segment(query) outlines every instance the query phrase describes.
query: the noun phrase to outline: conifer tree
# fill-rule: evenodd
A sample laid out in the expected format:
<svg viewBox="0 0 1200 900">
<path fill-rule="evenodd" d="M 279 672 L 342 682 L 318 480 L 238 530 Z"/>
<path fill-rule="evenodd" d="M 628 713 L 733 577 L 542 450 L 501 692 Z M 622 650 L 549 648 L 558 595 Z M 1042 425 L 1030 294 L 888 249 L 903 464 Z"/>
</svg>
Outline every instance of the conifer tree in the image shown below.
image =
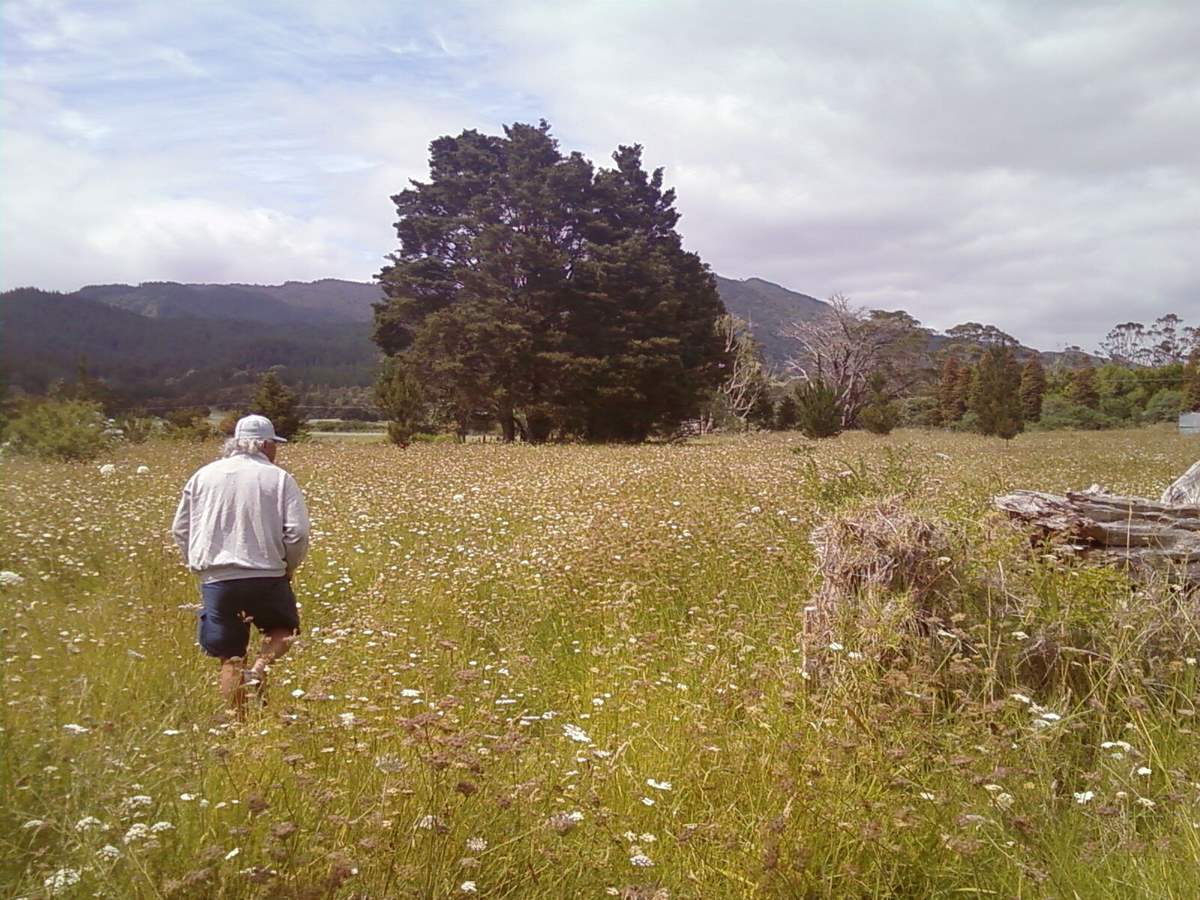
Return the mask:
<svg viewBox="0 0 1200 900">
<path fill-rule="evenodd" d="M 970 410 L 977 418 L 979 431 L 985 435 L 994 435 L 1009 440 L 1023 429 L 1021 400 L 1020 395 L 1021 373 L 1011 346 L 995 345 L 990 347 L 982 354 L 973 379 L 970 401 Z"/>
<path fill-rule="evenodd" d="M 798 426 L 805 436 L 816 439 L 836 436 L 841 431 L 842 411 L 835 390 L 820 379 L 801 384 L 795 392 Z"/>
<path fill-rule="evenodd" d="M 795 429 L 798 422 L 798 413 L 796 401 L 792 394 L 788 393 L 780 400 L 775 409 L 774 426 L 776 430 L 786 431 Z"/>
<path fill-rule="evenodd" d="M 969 385 L 970 369 L 962 364 L 954 355 L 947 357 L 942 368 L 938 388 L 938 406 L 942 424 L 949 426 L 960 420 L 967 410 L 967 393 L 964 389 L 964 385 Z"/>
<path fill-rule="evenodd" d="M 1099 395 L 1096 383 L 1095 370 L 1090 360 L 1085 360 L 1083 365 L 1072 373 L 1069 388 L 1069 398 L 1075 402 L 1090 409 L 1096 409 L 1099 405 Z"/>
<path fill-rule="evenodd" d="M 874 372 L 868 380 L 867 400 L 858 417 L 859 425 L 872 434 L 885 435 L 891 432 L 899 422 L 900 413 L 888 390 L 886 377 L 880 372 Z"/>
<path fill-rule="evenodd" d="M 416 430 L 423 411 L 424 399 L 418 380 L 400 360 L 392 358 L 386 361 L 375 387 L 377 401 L 388 418 L 388 437 L 392 443 L 406 447 Z"/>
<path fill-rule="evenodd" d="M 1019 389 L 1023 420 L 1027 422 L 1034 422 L 1040 419 L 1043 399 L 1046 389 L 1046 379 L 1045 372 L 1036 354 L 1028 360 L 1022 369 Z"/>
<path fill-rule="evenodd" d="M 724 375 L 728 355 L 713 323 L 725 312 L 712 275 L 698 256 L 683 249 L 673 191 L 664 187 L 662 170 L 645 171 L 639 145 L 619 147 L 613 155 L 614 167 L 597 169 L 579 153 L 563 155 L 546 122 L 511 125 L 498 137 L 470 131 L 437 139 L 431 145 L 429 182 L 416 182 L 395 196 L 399 247 L 378 277 L 388 299 L 376 305 L 374 338 L 386 355 L 404 357 L 416 366 L 428 401 L 449 413 L 460 425 L 481 414 L 498 424 L 507 439 L 545 440 L 554 436 L 636 442 L 655 432 L 668 432 L 698 413 Z"/>
<path fill-rule="evenodd" d="M 299 435 L 305 423 L 298 411 L 298 399 L 296 393 L 283 384 L 274 368 L 265 374 L 260 382 L 254 399 L 251 405 L 251 412 L 265 416 L 272 421 L 277 435 L 289 440 Z"/>
</svg>

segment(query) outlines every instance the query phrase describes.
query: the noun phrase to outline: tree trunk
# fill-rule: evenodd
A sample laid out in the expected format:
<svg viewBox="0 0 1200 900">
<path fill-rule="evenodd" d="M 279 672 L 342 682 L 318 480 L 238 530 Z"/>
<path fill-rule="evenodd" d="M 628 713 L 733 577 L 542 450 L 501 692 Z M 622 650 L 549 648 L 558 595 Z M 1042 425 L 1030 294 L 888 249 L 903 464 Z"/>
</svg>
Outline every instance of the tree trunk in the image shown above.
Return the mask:
<svg viewBox="0 0 1200 900">
<path fill-rule="evenodd" d="M 1117 496 L 1093 488 L 1083 492 L 1070 492 L 1063 496 L 1035 491 L 1021 490 L 993 498 L 994 505 L 1014 518 L 1035 526 L 1044 536 L 1058 538 L 1072 553 L 1109 564 L 1124 565 L 1135 571 L 1165 571 L 1191 585 L 1200 585 L 1200 505 L 1170 504 L 1143 498 Z"/>
</svg>

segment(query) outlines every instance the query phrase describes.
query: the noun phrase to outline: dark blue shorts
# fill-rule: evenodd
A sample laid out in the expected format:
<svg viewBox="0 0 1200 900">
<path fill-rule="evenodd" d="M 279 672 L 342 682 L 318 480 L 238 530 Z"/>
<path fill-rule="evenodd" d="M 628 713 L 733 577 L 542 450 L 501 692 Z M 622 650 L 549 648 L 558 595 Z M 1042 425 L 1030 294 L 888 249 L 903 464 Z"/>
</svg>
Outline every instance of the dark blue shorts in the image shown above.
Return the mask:
<svg viewBox="0 0 1200 900">
<path fill-rule="evenodd" d="M 249 642 L 251 622 L 261 631 L 285 629 L 297 634 L 300 626 L 298 610 L 294 594 L 287 578 L 283 576 L 224 580 L 201 585 L 202 607 L 199 618 L 198 641 L 204 652 L 213 657 L 228 658 L 245 656 Z"/>
</svg>

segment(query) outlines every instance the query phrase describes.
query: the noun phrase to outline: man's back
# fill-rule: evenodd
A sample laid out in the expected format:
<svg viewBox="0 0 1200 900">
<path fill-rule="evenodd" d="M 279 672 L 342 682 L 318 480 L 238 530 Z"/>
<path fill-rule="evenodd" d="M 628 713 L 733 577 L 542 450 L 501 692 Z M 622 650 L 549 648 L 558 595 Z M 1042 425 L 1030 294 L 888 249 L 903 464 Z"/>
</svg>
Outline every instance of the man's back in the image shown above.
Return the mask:
<svg viewBox="0 0 1200 900">
<path fill-rule="evenodd" d="M 186 484 L 172 531 L 192 570 L 199 573 L 204 583 L 242 578 L 282 576 L 290 573 L 304 557 L 308 545 L 309 522 L 302 494 L 292 476 L 259 454 L 236 454 L 200 468 Z"/>
</svg>

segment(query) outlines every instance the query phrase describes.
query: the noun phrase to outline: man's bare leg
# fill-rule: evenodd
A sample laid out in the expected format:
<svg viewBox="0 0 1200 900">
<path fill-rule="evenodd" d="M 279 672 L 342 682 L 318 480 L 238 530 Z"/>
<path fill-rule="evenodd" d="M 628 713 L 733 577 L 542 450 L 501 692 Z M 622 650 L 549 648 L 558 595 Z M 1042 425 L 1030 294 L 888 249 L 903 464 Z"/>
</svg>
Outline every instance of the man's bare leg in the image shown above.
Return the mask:
<svg viewBox="0 0 1200 900">
<path fill-rule="evenodd" d="M 261 683 L 270 664 L 287 653 L 296 636 L 291 629 L 281 628 L 266 630 L 260 652 L 248 674 L 249 681 Z"/>
<path fill-rule="evenodd" d="M 239 718 L 243 715 L 245 702 L 245 689 L 243 683 L 244 657 L 234 657 L 220 659 L 219 689 L 228 709 L 233 710 Z"/>
</svg>

